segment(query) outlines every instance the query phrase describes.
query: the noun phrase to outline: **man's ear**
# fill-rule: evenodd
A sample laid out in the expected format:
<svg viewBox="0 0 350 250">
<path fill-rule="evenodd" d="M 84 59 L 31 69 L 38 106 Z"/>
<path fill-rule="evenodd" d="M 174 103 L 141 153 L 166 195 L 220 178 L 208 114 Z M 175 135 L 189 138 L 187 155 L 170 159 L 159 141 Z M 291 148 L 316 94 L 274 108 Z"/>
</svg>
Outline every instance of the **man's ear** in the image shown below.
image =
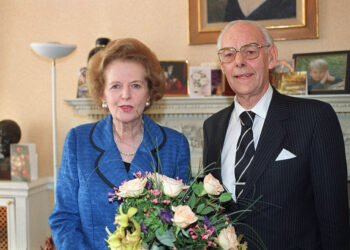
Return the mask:
<svg viewBox="0 0 350 250">
<path fill-rule="evenodd" d="M 269 49 L 268 60 L 269 65 L 269 69 L 270 69 L 274 68 L 277 62 L 278 56 L 278 50 L 276 46 L 275 45 L 271 45 Z"/>
</svg>

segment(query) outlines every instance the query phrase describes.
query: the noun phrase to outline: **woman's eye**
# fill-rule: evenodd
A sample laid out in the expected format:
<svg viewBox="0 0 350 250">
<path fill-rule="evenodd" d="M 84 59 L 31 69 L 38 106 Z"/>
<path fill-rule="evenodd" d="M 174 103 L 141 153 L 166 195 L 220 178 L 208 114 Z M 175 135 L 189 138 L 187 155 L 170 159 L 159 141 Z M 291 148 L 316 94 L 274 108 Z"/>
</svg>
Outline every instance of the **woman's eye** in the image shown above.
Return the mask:
<svg viewBox="0 0 350 250">
<path fill-rule="evenodd" d="M 113 89 L 117 89 L 120 88 L 120 84 L 113 84 L 111 88 Z"/>
<path fill-rule="evenodd" d="M 137 83 L 133 83 L 132 86 L 132 88 L 138 89 L 142 87 L 142 85 L 141 84 L 136 82 Z"/>
</svg>

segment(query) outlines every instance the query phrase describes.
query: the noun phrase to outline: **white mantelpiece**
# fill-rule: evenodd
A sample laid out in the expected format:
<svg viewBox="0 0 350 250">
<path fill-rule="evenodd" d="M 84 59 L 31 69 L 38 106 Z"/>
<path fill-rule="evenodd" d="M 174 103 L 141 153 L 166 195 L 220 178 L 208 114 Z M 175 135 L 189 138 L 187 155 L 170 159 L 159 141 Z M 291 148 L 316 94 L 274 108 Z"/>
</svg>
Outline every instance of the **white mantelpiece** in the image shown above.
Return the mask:
<svg viewBox="0 0 350 250">
<path fill-rule="evenodd" d="M 204 120 L 212 114 L 231 104 L 234 97 L 227 97 L 219 96 L 217 97 L 194 98 L 186 97 L 166 97 L 153 105 L 151 109 L 146 112 L 149 117 L 163 125 L 173 128 L 185 134 L 190 144 L 191 149 L 192 167 L 197 169 L 201 164 L 203 140 L 202 135 L 202 127 Z M 348 171 L 348 179 L 350 179 L 350 95 L 311 95 L 307 96 L 300 96 L 304 98 L 315 99 L 330 103 L 336 112 L 340 121 L 344 135 L 345 145 L 347 153 Z M 105 112 L 96 106 L 92 99 L 88 98 L 81 98 L 77 99 L 64 99 L 73 109 L 77 113 L 87 115 L 93 119 L 98 120 L 106 116 Z"/>
</svg>

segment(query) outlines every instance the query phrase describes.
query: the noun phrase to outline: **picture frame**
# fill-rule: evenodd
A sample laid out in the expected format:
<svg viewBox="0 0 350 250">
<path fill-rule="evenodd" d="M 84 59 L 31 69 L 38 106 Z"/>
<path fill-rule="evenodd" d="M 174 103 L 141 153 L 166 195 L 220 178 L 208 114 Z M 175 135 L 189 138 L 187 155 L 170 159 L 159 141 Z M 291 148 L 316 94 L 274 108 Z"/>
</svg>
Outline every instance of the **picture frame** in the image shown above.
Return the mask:
<svg viewBox="0 0 350 250">
<path fill-rule="evenodd" d="M 274 40 L 285 40 L 308 39 L 314 39 L 319 37 L 318 28 L 318 0 L 296 0 L 296 17 L 294 18 L 263 20 L 256 21 L 267 28 Z M 228 22 L 221 21 L 209 23 L 208 19 L 208 14 L 211 9 L 211 7 L 207 5 L 210 0 L 188 0 L 189 40 L 189 45 L 210 44 L 215 44 L 221 31 Z M 227 0 L 216 1 L 225 3 Z M 215 6 L 215 10 L 218 10 L 217 6 Z"/>
<path fill-rule="evenodd" d="M 225 90 L 225 77 L 221 69 L 211 69 L 211 95 L 214 96 L 222 96 Z"/>
<path fill-rule="evenodd" d="M 207 66 L 191 66 L 189 69 L 189 95 L 192 97 L 202 97 L 211 96 L 211 71 L 212 71 L 211 67 Z"/>
<path fill-rule="evenodd" d="M 164 72 L 166 79 L 166 87 L 164 95 L 167 96 L 188 96 L 188 75 L 189 67 L 188 62 L 189 61 L 186 60 L 182 61 L 160 61 L 160 64 Z"/>
<path fill-rule="evenodd" d="M 293 58 L 295 62 L 295 71 L 307 71 L 307 89 L 308 94 L 345 94 L 350 93 L 350 74 L 349 67 L 350 51 L 331 51 L 329 52 L 319 52 L 298 54 L 294 54 Z"/>
<path fill-rule="evenodd" d="M 271 84 L 275 87 L 277 91 L 283 94 L 290 95 L 306 95 L 306 91 L 307 87 L 306 84 L 307 72 L 305 71 L 300 71 L 296 72 L 272 72 L 270 79 Z"/>
</svg>

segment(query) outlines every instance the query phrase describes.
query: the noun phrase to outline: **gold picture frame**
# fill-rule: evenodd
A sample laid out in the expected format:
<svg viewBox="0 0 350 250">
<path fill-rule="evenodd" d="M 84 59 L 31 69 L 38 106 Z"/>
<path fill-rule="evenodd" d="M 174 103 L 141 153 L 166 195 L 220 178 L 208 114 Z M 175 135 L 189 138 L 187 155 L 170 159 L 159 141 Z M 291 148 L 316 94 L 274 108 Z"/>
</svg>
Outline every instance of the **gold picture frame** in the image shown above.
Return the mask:
<svg viewBox="0 0 350 250">
<path fill-rule="evenodd" d="M 318 28 L 318 0 L 296 0 L 297 2 L 296 18 L 267 20 L 257 21 L 268 29 L 274 40 L 286 40 L 309 39 L 315 39 L 319 37 Z M 208 0 L 188 0 L 189 34 L 189 45 L 210 44 L 215 44 L 220 33 L 223 28 L 228 22 L 224 22 L 208 23 L 207 12 L 208 4 Z"/>
<path fill-rule="evenodd" d="M 166 80 L 166 85 L 165 89 L 164 96 L 169 97 L 188 96 L 188 80 L 189 64 L 188 60 L 179 60 L 181 61 L 173 60 L 169 60 L 165 61 L 159 61 L 162 68 L 163 69 Z"/>
</svg>

